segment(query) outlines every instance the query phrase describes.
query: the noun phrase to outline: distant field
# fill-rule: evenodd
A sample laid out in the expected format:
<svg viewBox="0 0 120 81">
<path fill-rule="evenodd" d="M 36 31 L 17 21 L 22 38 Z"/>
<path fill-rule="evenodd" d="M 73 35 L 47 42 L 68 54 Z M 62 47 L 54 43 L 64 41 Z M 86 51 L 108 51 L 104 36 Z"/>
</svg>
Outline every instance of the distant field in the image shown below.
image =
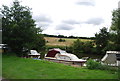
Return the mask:
<svg viewBox="0 0 120 81">
<path fill-rule="evenodd" d="M 63 38 L 61 39 L 65 39 L 65 42 L 59 42 L 57 41 L 61 38 L 52 37 L 45 37 L 45 40 L 48 41 L 46 45 L 55 46 L 69 46 L 76 40 L 78 39 L 68 38 Z M 91 41 L 93 40 L 87 39 L 79 39 L 83 42 Z"/>
</svg>

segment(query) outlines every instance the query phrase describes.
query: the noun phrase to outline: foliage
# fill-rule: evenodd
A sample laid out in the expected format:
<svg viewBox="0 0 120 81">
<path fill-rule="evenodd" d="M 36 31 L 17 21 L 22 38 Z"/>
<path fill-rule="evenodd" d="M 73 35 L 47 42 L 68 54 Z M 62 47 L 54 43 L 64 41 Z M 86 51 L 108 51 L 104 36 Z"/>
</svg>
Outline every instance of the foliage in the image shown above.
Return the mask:
<svg viewBox="0 0 120 81">
<path fill-rule="evenodd" d="M 113 72 L 117 72 L 117 67 L 115 68 L 116 67 L 111 67 L 107 65 L 103 65 L 99 62 L 97 62 L 91 59 L 90 58 L 87 62 L 87 67 L 88 69 L 92 69 L 93 71 L 93 69 L 100 70 L 105 70 Z"/>
<path fill-rule="evenodd" d="M 81 68 L 73 67 L 58 63 L 50 62 L 51 61 L 39 60 L 30 59 L 28 58 L 29 59 L 14 57 L 16 56 L 10 56 L 6 55 L 8 56 L 3 55 L 2 76 L 6 79 L 21 79 L 19 80 L 23 79 L 27 80 L 27 79 L 31 80 L 30 79 L 34 80 L 32 79 L 117 79 L 117 75 L 112 73 L 108 71 L 94 70 L 90 70 L 85 68 Z"/>
<path fill-rule="evenodd" d="M 103 27 L 104 28 L 100 29 L 100 32 L 95 34 L 96 42 L 96 46 L 98 50 L 98 51 L 100 54 L 102 50 L 107 46 L 109 37 L 109 32 L 107 32 L 107 28 Z"/>
<path fill-rule="evenodd" d="M 76 38 L 82 39 L 86 39 L 95 40 L 95 37 L 82 37 L 74 36 L 70 36 L 58 35 L 52 35 L 44 34 L 45 37 L 52 37 L 63 38 L 67 38 L 78 39 Z"/>
<path fill-rule="evenodd" d="M 57 37 L 60 38 L 64 38 L 66 36 L 62 35 L 58 35 Z"/>
<path fill-rule="evenodd" d="M 46 48 L 47 50 L 55 48 L 59 48 L 63 50 L 67 49 L 66 48 L 66 46 L 55 46 L 47 45 Z"/>
<path fill-rule="evenodd" d="M 81 54 L 79 53 L 83 52 L 83 45 L 84 43 L 79 40 L 78 38 L 75 42 L 74 40 L 73 46 L 72 44 L 73 53 L 77 54 Z"/>
<path fill-rule="evenodd" d="M 61 39 L 61 38 L 57 41 L 60 42 L 65 42 L 65 39 Z"/>
<path fill-rule="evenodd" d="M 115 10 L 114 10 L 112 14 L 113 18 L 112 16 L 112 19 L 111 32 L 110 32 L 113 37 L 113 40 L 112 40 L 114 43 L 115 44 L 118 46 L 114 49 L 116 50 L 120 50 L 120 8 L 119 8 Z"/>
<path fill-rule="evenodd" d="M 83 46 L 83 49 L 84 53 L 92 53 L 93 51 L 93 46 L 94 46 L 93 42 L 89 41 L 91 42 L 87 41 L 89 42 L 85 42 Z"/>
<path fill-rule="evenodd" d="M 69 48 L 73 51 L 71 52 L 75 54 L 86 53 L 90 53 L 88 54 L 92 53 L 95 53 L 94 49 L 95 51 L 94 45 L 94 41 L 91 41 L 83 42 L 78 39 L 75 41 L 74 42 Z M 68 48 L 68 50 L 69 50 L 69 49 Z"/>
<path fill-rule="evenodd" d="M 91 59 L 90 58 L 87 62 L 87 68 L 90 69 L 100 69 L 101 65 L 101 64 Z"/>
<path fill-rule="evenodd" d="M 1 11 L 3 15 L 2 21 L 3 25 L 2 24 L 3 39 L 3 43 L 8 44 L 8 45 L 12 50 L 13 51 L 17 53 L 15 54 L 21 55 L 22 51 L 28 49 L 28 50 L 30 49 L 34 49 L 39 48 L 36 50 L 38 50 L 44 46 L 45 45 L 45 41 L 44 40 L 42 35 L 41 37 L 40 31 L 41 33 L 41 29 L 40 28 L 36 28 L 35 22 L 32 18 L 32 16 L 30 10 L 32 10 L 28 7 L 21 6 L 19 1 L 14 1 L 12 6 L 11 7 L 5 6 L 4 5 L 2 10 L 1 8 Z"/>
</svg>

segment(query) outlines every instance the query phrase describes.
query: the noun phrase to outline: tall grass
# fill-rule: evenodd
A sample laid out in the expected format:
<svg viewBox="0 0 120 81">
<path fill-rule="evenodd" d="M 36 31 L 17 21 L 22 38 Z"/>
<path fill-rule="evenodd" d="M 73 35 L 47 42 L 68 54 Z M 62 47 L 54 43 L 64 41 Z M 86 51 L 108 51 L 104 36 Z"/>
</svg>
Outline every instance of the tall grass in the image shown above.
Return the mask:
<svg viewBox="0 0 120 81">
<path fill-rule="evenodd" d="M 29 59 L 21 58 L 13 56 L 3 55 L 3 64 L 2 68 L 3 72 L 3 77 L 7 79 L 117 79 L 117 78 L 116 74 L 114 74 L 108 71 L 95 70 L 91 70 L 84 68 L 78 68 L 70 66 L 69 66 L 62 64 L 51 62 L 43 60 L 39 60 Z"/>
</svg>

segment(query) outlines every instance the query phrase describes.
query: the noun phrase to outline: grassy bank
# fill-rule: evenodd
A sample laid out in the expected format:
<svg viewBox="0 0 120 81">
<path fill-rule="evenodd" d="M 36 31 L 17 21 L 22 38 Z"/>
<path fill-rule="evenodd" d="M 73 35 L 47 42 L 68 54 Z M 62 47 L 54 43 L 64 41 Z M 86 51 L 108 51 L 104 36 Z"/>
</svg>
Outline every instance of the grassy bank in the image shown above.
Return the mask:
<svg viewBox="0 0 120 81">
<path fill-rule="evenodd" d="M 69 66 L 62 64 L 50 62 L 49 61 L 37 60 L 30 59 L 20 58 L 13 56 L 9 56 L 3 55 L 3 64 L 2 68 L 3 72 L 3 77 L 7 79 L 116 79 L 118 75 L 113 72 L 97 70 L 91 70 L 83 68 L 78 68 Z"/>
</svg>

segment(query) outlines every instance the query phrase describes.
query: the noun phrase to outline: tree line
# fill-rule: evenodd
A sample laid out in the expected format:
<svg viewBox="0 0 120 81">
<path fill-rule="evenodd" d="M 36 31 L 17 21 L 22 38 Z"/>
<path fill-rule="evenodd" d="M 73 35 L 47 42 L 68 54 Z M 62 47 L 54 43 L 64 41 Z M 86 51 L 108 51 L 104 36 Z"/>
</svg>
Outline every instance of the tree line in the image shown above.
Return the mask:
<svg viewBox="0 0 120 81">
<path fill-rule="evenodd" d="M 69 36 L 59 35 L 55 35 L 43 34 L 45 37 L 51 37 L 64 38 L 69 38 L 78 39 L 76 38 L 83 39 L 88 39 L 95 40 L 95 37 L 83 37 L 73 36 Z"/>
</svg>

